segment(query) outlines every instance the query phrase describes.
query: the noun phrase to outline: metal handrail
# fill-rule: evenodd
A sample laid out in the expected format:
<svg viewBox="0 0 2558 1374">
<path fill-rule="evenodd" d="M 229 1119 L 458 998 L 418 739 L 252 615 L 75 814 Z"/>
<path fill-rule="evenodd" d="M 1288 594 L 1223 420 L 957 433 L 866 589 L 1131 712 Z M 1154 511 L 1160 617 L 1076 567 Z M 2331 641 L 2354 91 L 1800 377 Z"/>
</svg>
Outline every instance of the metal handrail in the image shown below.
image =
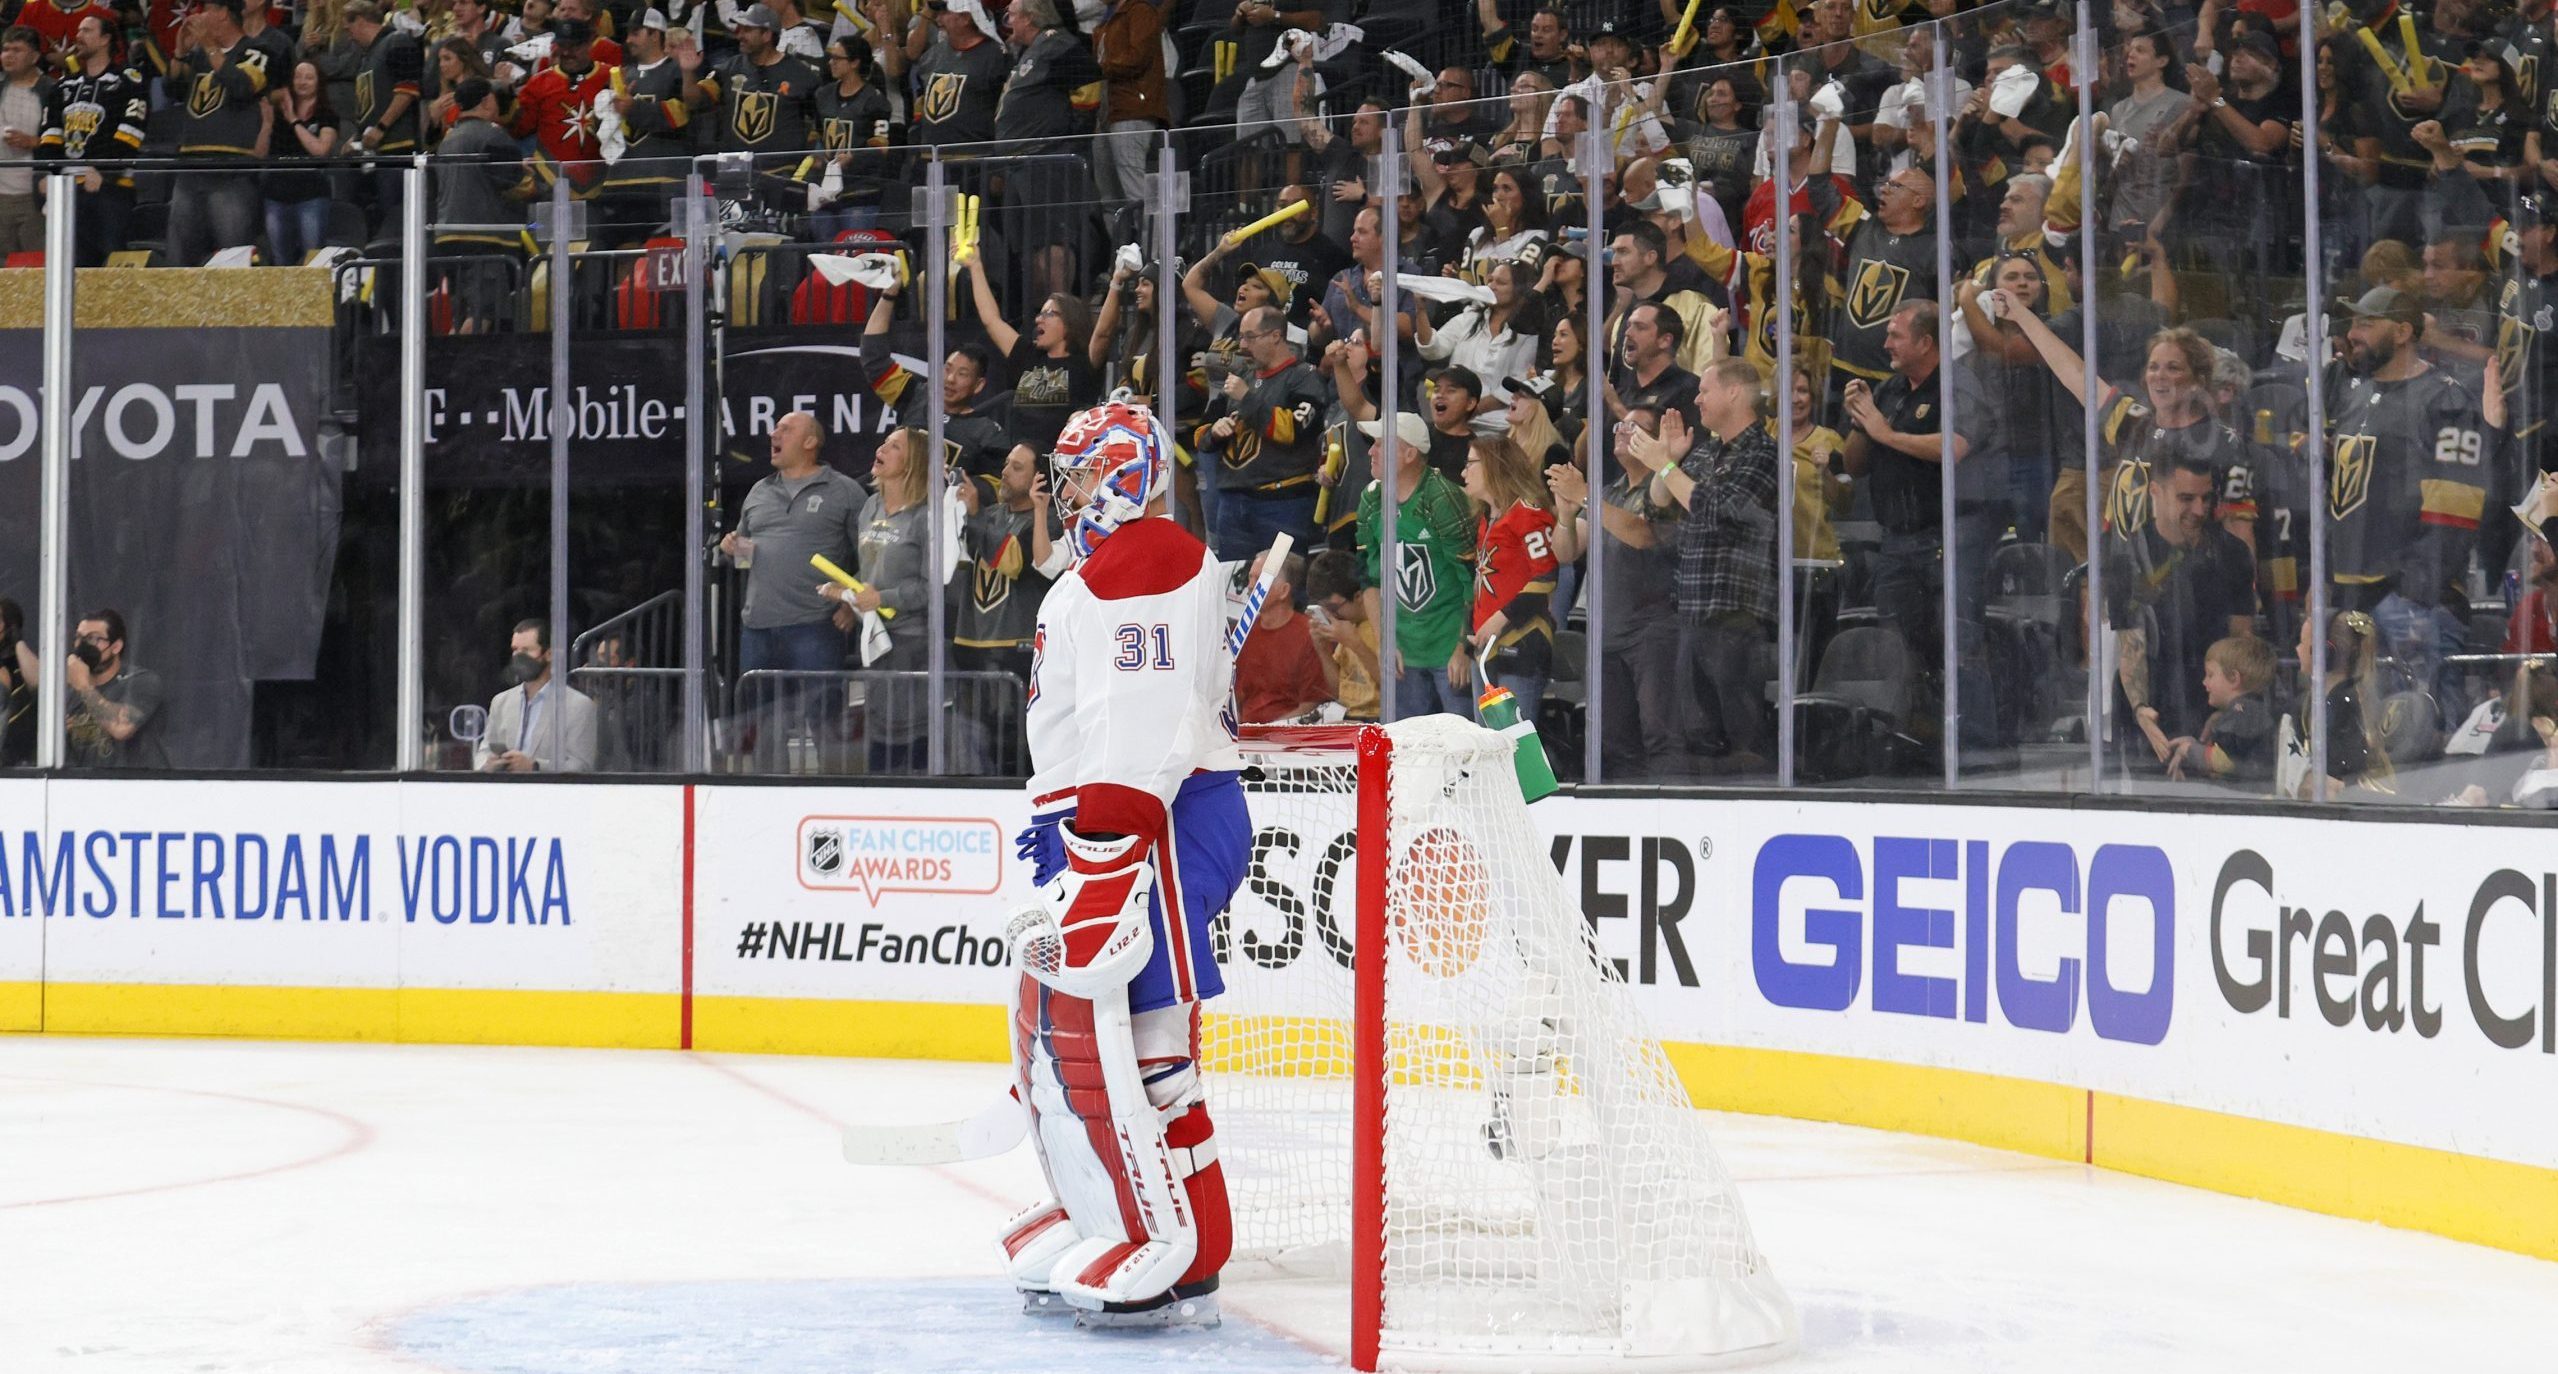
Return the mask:
<svg viewBox="0 0 2558 1374">
<path fill-rule="evenodd" d="M 638 639 L 628 632 L 638 627 L 641 617 L 653 614 L 681 617 L 683 593 L 678 589 L 663 592 L 599 623 L 573 640 L 570 657 L 573 665 L 587 666 L 593 646 L 617 635 Z M 648 666 L 635 663 L 626 665 L 595 665 L 598 669 Z M 635 644 L 633 648 L 633 658 L 647 657 Z"/>
</svg>

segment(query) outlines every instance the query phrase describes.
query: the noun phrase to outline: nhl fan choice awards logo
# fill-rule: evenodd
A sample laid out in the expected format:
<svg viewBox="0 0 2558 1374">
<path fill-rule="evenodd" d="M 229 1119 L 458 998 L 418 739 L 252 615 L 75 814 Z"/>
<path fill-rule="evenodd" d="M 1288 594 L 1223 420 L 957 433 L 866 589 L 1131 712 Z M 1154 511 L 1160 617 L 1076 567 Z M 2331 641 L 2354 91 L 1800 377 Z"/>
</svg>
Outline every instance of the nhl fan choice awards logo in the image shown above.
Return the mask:
<svg viewBox="0 0 2558 1374">
<path fill-rule="evenodd" d="M 1003 833 L 992 818 L 814 815 L 801 819 L 797 839 L 798 880 L 807 889 L 858 891 L 875 907 L 888 892 L 909 892 L 951 895 L 986 895 L 999 891 L 1002 879 Z"/>
</svg>

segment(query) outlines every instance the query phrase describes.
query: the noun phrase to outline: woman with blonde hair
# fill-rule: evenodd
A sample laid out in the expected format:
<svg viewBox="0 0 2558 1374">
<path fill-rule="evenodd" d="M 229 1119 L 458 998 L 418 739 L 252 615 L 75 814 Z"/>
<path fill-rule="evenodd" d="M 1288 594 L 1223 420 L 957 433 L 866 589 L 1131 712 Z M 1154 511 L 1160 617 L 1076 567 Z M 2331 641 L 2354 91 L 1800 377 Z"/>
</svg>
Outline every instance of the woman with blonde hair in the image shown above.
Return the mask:
<svg viewBox="0 0 2558 1374">
<path fill-rule="evenodd" d="M 1513 386 L 1508 403 L 1509 440 L 1541 471 L 1556 464 L 1571 462 L 1573 454 L 1557 427 L 1550 407 L 1562 405 L 1563 394 L 1559 386 L 1542 378 L 1532 378 Z"/>
<path fill-rule="evenodd" d="M 928 493 L 933 466 L 928 432 L 920 428 L 900 427 L 883 436 L 872 458 L 872 493 L 859 516 L 856 548 L 861 589 L 835 588 L 829 593 L 861 614 L 882 612 L 889 643 L 887 652 L 863 659 L 864 670 L 902 675 L 873 684 L 866 695 L 865 728 L 872 773 L 922 772 L 927 723 L 925 691 L 909 676 L 927 668 L 927 599 L 933 592 Z"/>
<path fill-rule="evenodd" d="M 1494 165 L 1520 165 L 1539 160 L 1542 155 L 1543 132 L 1548 114 L 1557 94 L 1556 87 L 1541 74 L 1523 69 L 1511 81 L 1507 98 L 1511 118 L 1508 124 L 1491 136 L 1489 143 Z"/>
<path fill-rule="evenodd" d="M 318 69 L 329 108 L 341 112 L 357 108 L 355 85 L 367 52 L 345 32 L 344 14 L 345 0 L 309 0 L 303 10 L 299 40 L 302 57 Z M 270 99 L 280 103 L 282 82 L 270 81 Z M 353 131 L 341 130 L 342 143 Z"/>
<path fill-rule="evenodd" d="M 1462 486 L 1477 515 L 1475 594 L 1471 613 L 1472 632 L 1462 640 L 1448 668 L 1452 684 L 1470 683 L 1473 660 L 1484 661 L 1486 686 L 1510 690 L 1522 720 L 1534 721 L 1551 675 L 1554 628 L 1550 607 L 1558 570 L 1552 544 L 1554 521 L 1551 497 L 1540 468 L 1508 435 L 1478 436 L 1469 443 Z"/>
<path fill-rule="evenodd" d="M 2394 771 L 2375 731 L 2379 693 L 2376 670 L 2378 629 L 2371 615 L 2357 611 L 2333 613 L 2328 623 L 2324 688 L 2328 720 L 2328 775 L 2322 779 L 2311 778 L 2310 691 L 2304 687 L 2280 725 L 2281 756 L 2277 775 L 2280 796 L 2303 800 L 2333 800 L 2355 784 L 2382 793 L 2393 792 Z M 2315 622 L 2305 617 L 2297 647 L 2304 681 L 2312 668 L 2316 634 Z"/>
</svg>

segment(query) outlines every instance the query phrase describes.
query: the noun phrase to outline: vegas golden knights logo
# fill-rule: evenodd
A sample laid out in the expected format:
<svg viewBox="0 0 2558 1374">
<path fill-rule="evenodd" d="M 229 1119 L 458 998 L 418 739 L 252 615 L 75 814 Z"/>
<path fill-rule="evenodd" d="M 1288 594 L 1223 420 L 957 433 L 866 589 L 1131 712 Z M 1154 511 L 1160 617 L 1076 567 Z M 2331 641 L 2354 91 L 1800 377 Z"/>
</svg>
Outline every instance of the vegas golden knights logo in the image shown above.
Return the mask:
<svg viewBox="0 0 2558 1374">
<path fill-rule="evenodd" d="M 370 69 L 359 73 L 355 84 L 358 121 L 369 121 L 381 110 L 375 101 L 376 73 Z"/>
<path fill-rule="evenodd" d="M 2515 61 L 2514 66 L 2518 95 L 2525 108 L 2535 99 L 2538 87 L 2537 74 L 2538 56 L 2522 56 Z"/>
<path fill-rule="evenodd" d="M 2367 435 L 2339 436 L 2336 441 L 2331 465 L 2329 498 L 2331 518 L 2341 519 L 2361 507 L 2367 499 L 2377 457 L 2377 436 Z"/>
<path fill-rule="evenodd" d="M 918 115 L 926 122 L 937 123 L 953 118 L 959 110 L 967 79 L 963 73 L 935 73 L 917 104 Z"/>
<path fill-rule="evenodd" d="M 1772 267 L 1751 303 L 1754 331 L 1760 350 L 1767 359 L 1778 357 L 1777 312 L 1771 308 L 1774 284 Z M 1806 349 L 1813 332 L 1808 304 L 1799 289 L 1793 312 L 1793 335 L 1798 356 Z M 1772 409 L 1775 402 L 1771 400 L 1767 403 Z"/>
<path fill-rule="evenodd" d="M 1014 579 L 1005 575 L 980 560 L 973 563 L 973 599 L 976 610 L 982 614 L 989 614 L 1000 608 L 1007 600 L 1014 586 Z"/>
<path fill-rule="evenodd" d="M 1861 329 L 1879 328 L 1885 324 L 1899 304 L 1908 285 L 1910 275 L 1907 269 L 1876 259 L 1869 259 L 1864 262 L 1856 280 L 1850 286 L 1846 303 L 1850 322 Z"/>
<path fill-rule="evenodd" d="M 2519 407 L 2525 399 L 2521 384 L 2534 349 L 2536 331 L 2518 317 L 2514 300 L 2519 294 L 2518 284 L 2507 283 L 2507 312 L 2500 321 L 2496 340 L 2495 355 L 2500 375 L 2500 385 L 2509 407 Z M 2525 416 L 2517 409 L 2513 418 L 2517 423 L 2532 424 L 2540 418 L 2535 415 Z"/>
<path fill-rule="evenodd" d="M 1568 209 L 1580 193 L 1577 178 L 1562 174 L 1549 174 L 1542 179 L 1542 188 L 1549 216 L 1559 215 Z"/>
<path fill-rule="evenodd" d="M 2151 522 L 2150 492 L 2151 468 L 2148 460 L 2134 460 L 2117 466 L 2103 512 L 2105 527 L 2117 533 L 2135 532 Z"/>
<path fill-rule="evenodd" d="M 739 90 L 732 121 L 733 133 L 742 142 L 756 145 L 766 141 L 773 135 L 778 109 L 778 98 L 772 93 Z"/>
<path fill-rule="evenodd" d="M 1240 470 L 1248 466 L 1259 456 L 1263 438 L 1256 430 L 1239 427 L 1229 440 L 1225 453 L 1225 466 L 1233 470 Z"/>
<path fill-rule="evenodd" d="M 849 121 L 830 119 L 825 121 L 821 132 L 823 147 L 829 152 L 841 152 L 850 150 L 855 146 L 854 125 Z"/>
<path fill-rule="evenodd" d="M 212 114 L 223 106 L 226 98 L 214 75 L 207 73 L 199 75 L 190 90 L 187 108 L 190 115 L 200 119 Z"/>
</svg>

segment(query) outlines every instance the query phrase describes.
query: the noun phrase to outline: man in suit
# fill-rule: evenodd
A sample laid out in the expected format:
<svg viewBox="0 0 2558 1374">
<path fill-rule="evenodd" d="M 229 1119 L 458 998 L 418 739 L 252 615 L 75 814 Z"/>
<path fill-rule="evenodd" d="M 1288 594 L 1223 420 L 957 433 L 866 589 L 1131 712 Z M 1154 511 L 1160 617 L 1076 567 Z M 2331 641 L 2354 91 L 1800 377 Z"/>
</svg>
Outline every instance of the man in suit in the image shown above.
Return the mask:
<svg viewBox="0 0 2558 1374">
<path fill-rule="evenodd" d="M 597 710 L 591 698 L 555 681 L 549 622 L 539 617 L 521 621 L 513 628 L 508 676 L 517 684 L 496 695 L 489 708 L 486 729 L 474 754 L 478 771 L 591 771 L 596 764 Z M 565 718 L 565 740 L 558 734 Z"/>
</svg>

